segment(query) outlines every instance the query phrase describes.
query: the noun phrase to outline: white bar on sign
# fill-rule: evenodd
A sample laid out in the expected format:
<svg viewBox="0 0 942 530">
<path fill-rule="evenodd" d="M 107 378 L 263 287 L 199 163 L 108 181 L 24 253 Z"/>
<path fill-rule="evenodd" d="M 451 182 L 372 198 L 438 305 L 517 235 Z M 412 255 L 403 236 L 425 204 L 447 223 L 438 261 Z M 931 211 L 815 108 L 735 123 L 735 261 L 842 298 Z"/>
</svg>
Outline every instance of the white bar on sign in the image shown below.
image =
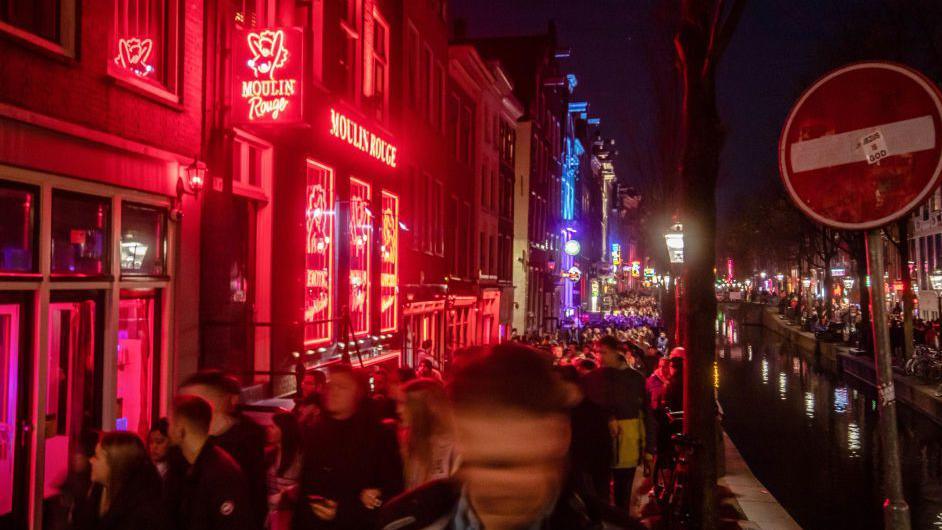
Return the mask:
<svg viewBox="0 0 942 530">
<path fill-rule="evenodd" d="M 848 164 L 867 161 L 867 157 L 860 144 L 861 138 L 879 129 L 886 141 L 889 156 L 899 155 L 932 149 L 936 146 L 936 132 L 931 115 L 921 117 L 885 124 L 793 143 L 791 147 L 790 159 L 793 173 L 797 173 Z"/>
</svg>

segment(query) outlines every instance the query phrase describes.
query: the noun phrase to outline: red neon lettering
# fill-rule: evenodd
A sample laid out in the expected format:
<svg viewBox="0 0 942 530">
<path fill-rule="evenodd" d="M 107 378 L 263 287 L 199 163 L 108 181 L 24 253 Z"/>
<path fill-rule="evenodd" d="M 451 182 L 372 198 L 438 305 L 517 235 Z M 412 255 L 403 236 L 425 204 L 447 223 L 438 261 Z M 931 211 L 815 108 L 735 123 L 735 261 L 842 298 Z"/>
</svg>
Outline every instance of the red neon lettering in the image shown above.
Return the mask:
<svg viewBox="0 0 942 530">
<path fill-rule="evenodd" d="M 347 143 L 375 159 L 395 168 L 397 164 L 397 148 L 388 142 L 332 108 L 330 108 L 330 125 L 329 134 Z"/>
</svg>

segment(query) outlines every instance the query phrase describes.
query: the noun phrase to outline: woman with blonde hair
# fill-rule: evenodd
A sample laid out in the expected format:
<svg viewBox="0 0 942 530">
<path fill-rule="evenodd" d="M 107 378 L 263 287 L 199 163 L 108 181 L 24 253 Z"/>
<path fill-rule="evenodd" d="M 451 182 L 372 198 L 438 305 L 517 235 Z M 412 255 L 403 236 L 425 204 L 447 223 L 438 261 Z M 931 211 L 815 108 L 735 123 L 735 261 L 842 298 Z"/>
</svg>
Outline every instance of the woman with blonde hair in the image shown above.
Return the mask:
<svg viewBox="0 0 942 530">
<path fill-rule="evenodd" d="M 431 481 L 449 478 L 458 468 L 458 459 L 455 449 L 454 428 L 451 409 L 442 382 L 432 379 L 422 378 L 410 381 L 402 387 L 398 405 L 398 410 L 402 423 L 402 444 L 405 483 L 409 490 Z"/>
<path fill-rule="evenodd" d="M 161 479 L 144 443 L 135 433 L 116 431 L 103 434 L 91 459 L 91 478 L 95 485 L 89 500 L 90 509 L 84 512 L 87 516 L 87 521 L 77 521 L 77 528 L 92 530 L 164 530 L 168 528 L 161 505 Z"/>
</svg>

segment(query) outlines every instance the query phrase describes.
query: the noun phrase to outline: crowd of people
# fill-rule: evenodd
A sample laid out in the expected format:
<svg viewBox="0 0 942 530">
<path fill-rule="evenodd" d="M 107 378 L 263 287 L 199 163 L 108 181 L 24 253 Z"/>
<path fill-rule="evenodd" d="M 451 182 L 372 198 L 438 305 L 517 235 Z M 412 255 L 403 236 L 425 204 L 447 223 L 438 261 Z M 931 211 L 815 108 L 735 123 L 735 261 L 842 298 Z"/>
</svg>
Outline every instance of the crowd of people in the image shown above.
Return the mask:
<svg viewBox="0 0 942 530">
<path fill-rule="evenodd" d="M 584 333 L 581 342 L 545 350 L 515 341 L 464 353 L 444 376 L 429 361 L 414 369 L 358 369 L 344 363 L 304 373 L 293 410 L 276 411 L 265 429 L 239 410 L 240 381 L 220 371 L 200 371 L 182 382 L 166 417 L 156 422 L 145 440 L 132 432 L 116 431 L 83 435 L 78 464 L 62 490 L 69 500 L 64 528 L 79 530 L 309 530 L 546 528 L 571 530 L 600 528 L 604 519 L 622 528 L 636 525 L 628 515 L 637 467 L 649 472 L 652 459 L 669 439 L 657 411 L 682 409 L 683 350 L 677 347 L 669 356 L 658 350 L 656 339 L 641 353 L 624 334 L 647 326 Z M 652 317 L 648 298 L 637 297 L 631 316 Z"/>
</svg>

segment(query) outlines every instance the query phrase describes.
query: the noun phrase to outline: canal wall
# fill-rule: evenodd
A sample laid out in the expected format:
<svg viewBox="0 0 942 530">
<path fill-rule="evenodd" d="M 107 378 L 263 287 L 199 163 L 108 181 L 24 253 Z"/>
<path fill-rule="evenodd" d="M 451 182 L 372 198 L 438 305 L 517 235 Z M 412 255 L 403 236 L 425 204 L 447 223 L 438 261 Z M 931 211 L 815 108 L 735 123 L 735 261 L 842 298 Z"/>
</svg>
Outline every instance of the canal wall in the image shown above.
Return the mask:
<svg viewBox="0 0 942 530">
<path fill-rule="evenodd" d="M 817 341 L 813 333 L 804 331 L 779 314 L 777 308 L 763 305 L 742 303 L 739 308 L 723 307 L 738 315 L 752 315 L 757 308 L 762 314 L 761 324 L 764 328 L 774 332 L 797 346 L 800 354 L 805 360 L 826 371 L 833 374 L 852 378 L 876 390 L 876 376 L 873 358 L 842 343 Z M 919 412 L 942 426 L 942 399 L 935 396 L 936 387 L 928 384 L 916 377 L 908 376 L 896 369 L 894 375 L 896 399 Z M 743 320 L 747 324 L 753 323 Z"/>
</svg>

